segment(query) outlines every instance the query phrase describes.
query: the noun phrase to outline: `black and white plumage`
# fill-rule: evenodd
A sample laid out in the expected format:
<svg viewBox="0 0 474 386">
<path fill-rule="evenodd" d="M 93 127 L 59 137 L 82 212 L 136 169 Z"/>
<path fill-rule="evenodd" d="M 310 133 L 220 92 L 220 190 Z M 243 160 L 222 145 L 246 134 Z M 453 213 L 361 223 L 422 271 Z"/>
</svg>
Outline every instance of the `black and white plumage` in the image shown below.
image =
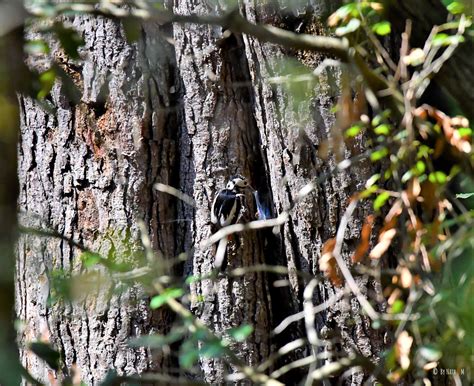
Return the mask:
<svg viewBox="0 0 474 386">
<path fill-rule="evenodd" d="M 242 197 L 245 197 L 241 192 L 245 189 L 250 187 L 245 177 L 239 175 L 231 177 L 225 188 L 218 192 L 213 202 L 211 210 L 211 222 L 219 227 L 224 227 L 233 224 L 237 221 L 242 205 Z"/>
</svg>

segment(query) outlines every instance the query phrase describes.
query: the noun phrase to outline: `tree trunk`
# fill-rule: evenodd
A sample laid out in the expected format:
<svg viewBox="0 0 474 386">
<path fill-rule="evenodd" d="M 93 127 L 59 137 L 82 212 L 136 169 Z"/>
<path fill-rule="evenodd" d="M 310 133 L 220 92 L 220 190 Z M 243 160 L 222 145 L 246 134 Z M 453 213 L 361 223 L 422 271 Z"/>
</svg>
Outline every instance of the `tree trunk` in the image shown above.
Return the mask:
<svg viewBox="0 0 474 386">
<path fill-rule="evenodd" d="M 323 243 L 334 236 L 349 198 L 371 171 L 370 165 L 361 163 L 346 172 L 332 175 L 336 157 L 320 158 L 317 151 L 331 136 L 334 117 L 330 111 L 338 97 L 339 71 L 330 71 L 319 80 L 314 97 L 302 105 L 280 87 L 268 81 L 279 72 L 277 60 L 289 55 L 313 69 L 324 59 L 308 52 L 289 52 L 246 36 L 228 35 L 218 26 L 173 25 L 174 48 L 165 38 L 172 30 L 146 23 L 136 44 L 126 43 L 119 23 L 98 18 L 81 17 L 73 21 L 85 38 L 84 65 L 77 65 L 56 49 L 55 56 L 83 91 L 81 103 L 71 106 L 60 83 L 55 85 L 49 102 L 55 111 L 47 111 L 28 98 L 22 98 L 22 130 L 20 148 L 20 204 L 24 226 L 51 229 L 107 256 L 117 255 L 133 264 L 132 256 L 139 251 L 139 220 L 144 219 L 155 249 L 170 257 L 194 247 L 184 267 L 184 275 L 206 275 L 214 266 L 215 250 L 200 247 L 211 234 L 210 209 L 213 197 L 231 175 L 238 173 L 246 175 L 274 216 L 292 205 L 303 185 L 326 172 L 331 175 L 291 212 L 289 221 L 275 234 L 270 231 L 240 233 L 227 246 L 228 267 L 217 279 L 198 281 L 191 285 L 191 311 L 218 334 L 242 324 L 251 324 L 255 331 L 243 345 L 233 345 L 236 355 L 251 367 L 262 362 L 281 345 L 304 334 L 302 323 L 292 324 L 284 333 L 273 337 L 269 332 L 285 317 L 302 309 L 304 288 L 308 283 L 291 274 L 288 288 L 274 288 L 274 276 L 262 273 L 248 273 L 238 278 L 226 275 L 231 269 L 263 263 L 285 265 L 292 272 L 300 270 L 315 276 L 320 274 L 318 261 Z M 104 283 L 99 291 L 80 302 L 59 301 L 50 303 L 52 280 L 65 273 L 81 271 L 80 252 L 61 239 L 39 238 L 35 235 L 24 235 L 19 242 L 17 273 L 17 314 L 26 324 L 19 341 L 23 345 L 36 338 L 50 339 L 62 351 L 65 368 L 76 366 L 86 384 L 97 384 L 110 366 L 120 373 L 140 373 L 176 365 L 170 358 L 152 356 L 148 350 L 127 348 L 127 338 L 153 332 L 166 332 L 172 322 L 166 313 L 151 314 L 143 288 L 136 286 L 117 294 L 114 282 Z M 350 296 L 345 296 L 317 317 L 316 330 L 323 337 L 340 336 L 338 349 L 326 345 L 323 349 L 337 356 L 339 351 L 356 352 L 373 359 L 381 352 L 382 338 L 373 332 L 357 301 Z M 280 9 L 275 5 L 241 4 L 241 11 L 250 21 L 270 23 L 300 32 L 325 33 L 318 20 L 337 6 L 325 1 L 312 1 L 313 11 Z M 232 372 L 223 359 L 201 358 L 198 377 L 210 383 L 223 382 L 224 373 Z M 369 208 L 359 208 L 346 230 L 343 257 L 347 263 Z M 194 209 L 152 189 L 156 181 L 179 188 L 195 199 Z M 21 360 L 32 373 L 43 381 L 56 376 L 24 348 Z M 175 0 L 174 11 L 184 14 L 216 12 L 201 1 Z M 317 305 L 343 290 L 323 280 L 312 298 Z M 364 293 L 379 292 L 375 281 L 359 278 Z M 364 373 L 351 373 L 348 382 L 362 384 Z M 342 149 L 347 157 L 362 148 Z M 290 373 L 288 383 L 298 379 L 298 374 Z M 247 219 L 256 217 L 248 210 Z M 303 352 L 290 357 L 306 356 Z"/>
<path fill-rule="evenodd" d="M 175 86 L 175 62 L 172 48 L 163 36 L 167 32 L 150 23 L 143 26 L 140 40 L 134 44 L 127 44 L 120 23 L 102 18 L 82 17 L 74 19 L 73 26 L 83 33 L 86 44 L 81 54 L 86 58 L 83 64 L 76 64 L 59 49 L 54 49 L 54 56 L 83 92 L 81 101 L 76 107 L 70 104 L 60 83 L 54 85 L 49 103 L 54 112 L 47 111 L 29 98 L 22 98 L 22 127 L 20 149 L 20 208 L 23 214 L 23 226 L 51 229 L 63 236 L 81 243 L 91 250 L 133 264 L 139 250 L 139 220 L 144 220 L 155 250 L 172 257 L 177 250 L 175 231 L 176 204 L 170 196 L 158 194 L 152 190 L 155 182 L 175 185 L 177 180 L 178 141 L 176 100 L 169 91 Z M 166 332 L 169 321 L 164 313 L 152 314 L 142 288 L 135 286 L 124 292 L 117 292 L 116 283 L 106 281 L 107 275 L 88 278 L 95 282 L 102 281 L 96 293 L 92 293 L 82 302 L 69 302 L 51 292 L 64 275 L 81 273 L 80 252 L 61 239 L 24 235 L 19 242 L 17 273 L 17 313 L 26 326 L 19 339 L 22 346 L 36 338 L 49 339 L 62 352 L 65 368 L 77 367 L 84 382 L 96 385 L 111 367 L 121 373 L 138 373 L 164 365 L 161 358 L 152 358 L 148 350 L 127 348 L 127 339 L 154 331 Z M 43 382 L 55 375 L 30 352 L 23 350 L 21 355 L 24 365 Z M 53 296 L 57 299 L 52 303 L 48 300 Z"/>
</svg>

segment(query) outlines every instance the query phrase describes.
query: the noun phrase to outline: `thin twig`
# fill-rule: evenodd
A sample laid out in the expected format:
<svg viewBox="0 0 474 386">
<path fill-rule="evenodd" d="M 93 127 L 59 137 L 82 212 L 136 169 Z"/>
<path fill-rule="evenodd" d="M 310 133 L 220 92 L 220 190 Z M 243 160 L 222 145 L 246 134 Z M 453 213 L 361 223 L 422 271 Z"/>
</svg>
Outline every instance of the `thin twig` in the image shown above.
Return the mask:
<svg viewBox="0 0 474 386">
<path fill-rule="evenodd" d="M 277 327 L 276 326 L 272 332 L 273 336 L 279 334 L 282 332 L 292 323 L 296 322 L 304 318 L 304 310 L 299 312 L 291 315 L 282 320 Z M 323 311 L 339 301 L 348 291 L 339 291 L 328 299 L 323 303 L 317 306 L 313 306 L 313 313 L 317 314 L 318 313 Z"/>
<path fill-rule="evenodd" d="M 377 320 L 381 317 L 374 309 L 361 292 L 358 286 L 348 268 L 341 255 L 342 243 L 343 245 L 345 230 L 352 215 L 358 204 L 358 200 L 353 200 L 348 206 L 341 220 L 336 236 L 336 244 L 333 251 L 333 255 L 337 262 L 341 271 L 349 287 L 354 294 L 364 310 L 372 320 Z"/>
</svg>

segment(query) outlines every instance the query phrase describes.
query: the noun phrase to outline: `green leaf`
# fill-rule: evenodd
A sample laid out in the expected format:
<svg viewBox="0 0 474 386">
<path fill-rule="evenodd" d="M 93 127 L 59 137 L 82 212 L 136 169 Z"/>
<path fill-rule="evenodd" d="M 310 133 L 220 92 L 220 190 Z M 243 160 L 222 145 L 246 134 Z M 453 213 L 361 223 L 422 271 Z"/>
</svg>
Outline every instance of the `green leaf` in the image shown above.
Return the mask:
<svg viewBox="0 0 474 386">
<path fill-rule="evenodd" d="M 360 125 L 354 125 L 352 126 L 346 130 L 345 135 L 346 137 L 350 138 L 354 137 L 358 135 L 362 128 L 362 126 Z"/>
<path fill-rule="evenodd" d="M 331 26 L 335 26 L 341 22 L 341 21 L 346 20 L 350 17 L 357 17 L 361 14 L 359 14 L 358 6 L 357 4 L 353 2 L 342 6 L 337 9 L 329 18 L 327 23 Z"/>
<path fill-rule="evenodd" d="M 381 124 L 383 117 L 379 114 L 377 115 L 373 118 L 371 122 L 372 126 L 377 126 Z"/>
<path fill-rule="evenodd" d="M 199 358 L 199 351 L 196 346 L 196 342 L 188 340 L 182 344 L 180 349 L 179 360 L 180 364 L 183 368 L 188 369 L 192 368 Z"/>
<path fill-rule="evenodd" d="M 383 36 L 388 35 L 391 31 L 391 26 L 390 22 L 386 21 L 382 21 L 377 23 L 372 26 L 372 30 L 377 34 L 381 36 Z"/>
<path fill-rule="evenodd" d="M 35 55 L 36 54 L 46 54 L 50 52 L 49 46 L 47 44 L 44 40 L 30 40 L 25 43 L 25 51 L 26 53 Z"/>
<path fill-rule="evenodd" d="M 446 183 L 447 179 L 447 177 L 445 173 L 441 171 L 437 171 L 429 174 L 428 178 L 430 182 L 435 183 L 442 184 Z"/>
<path fill-rule="evenodd" d="M 426 166 L 424 162 L 420 160 L 418 160 L 415 165 L 415 168 L 418 175 L 420 175 L 424 173 L 426 169 Z"/>
<path fill-rule="evenodd" d="M 468 127 L 465 127 L 457 129 L 457 131 L 461 137 L 471 137 L 472 135 L 472 129 Z"/>
<path fill-rule="evenodd" d="M 65 51 L 68 56 L 73 59 L 79 59 L 80 57 L 78 51 L 79 47 L 83 46 L 85 43 L 81 36 L 79 36 L 78 32 L 71 28 L 64 27 L 63 23 L 55 23 L 53 29 L 57 36 L 59 40 L 62 47 Z"/>
<path fill-rule="evenodd" d="M 387 124 L 381 124 L 374 128 L 374 132 L 378 135 L 385 135 L 385 136 L 389 135 L 391 127 Z"/>
<path fill-rule="evenodd" d="M 446 7 L 448 11 L 452 14 L 460 14 L 464 12 L 464 6 L 461 2 L 455 1 L 453 1 Z"/>
<path fill-rule="evenodd" d="M 418 349 L 418 354 L 428 362 L 434 362 L 439 360 L 442 356 L 442 352 L 432 345 L 423 345 L 425 346 L 420 346 Z"/>
<path fill-rule="evenodd" d="M 50 68 L 39 75 L 39 79 L 41 87 L 37 95 L 38 100 L 39 99 L 44 99 L 50 92 L 55 82 L 56 77 L 56 73 L 54 69 Z"/>
<path fill-rule="evenodd" d="M 373 175 L 367 180 L 365 185 L 366 189 L 369 188 L 375 184 L 380 178 L 380 174 L 378 173 Z"/>
<path fill-rule="evenodd" d="M 470 192 L 472 193 L 464 193 L 456 194 L 456 198 L 463 199 L 467 199 L 474 196 L 474 192 Z"/>
<path fill-rule="evenodd" d="M 397 314 L 402 313 L 405 307 L 405 303 L 403 300 L 399 299 L 398 299 L 396 300 L 395 300 L 390 310 L 390 313 L 393 314 Z"/>
<path fill-rule="evenodd" d="M 379 160 L 383 158 L 389 154 L 388 149 L 385 147 L 371 153 L 370 158 L 374 162 Z"/>
<path fill-rule="evenodd" d="M 40 358 L 46 362 L 53 370 L 58 371 L 60 368 L 60 354 L 49 345 L 49 344 L 41 342 L 34 342 L 29 344 L 30 350 Z"/>
<path fill-rule="evenodd" d="M 417 156 L 419 158 L 430 158 L 430 153 L 431 155 L 433 151 L 429 146 L 425 145 L 420 145 L 418 149 Z"/>
<path fill-rule="evenodd" d="M 337 28 L 335 32 L 337 36 L 342 36 L 346 35 L 355 31 L 360 27 L 361 23 L 359 19 L 353 19 L 350 20 L 347 24 L 347 25 Z"/>
<path fill-rule="evenodd" d="M 218 358 L 222 356 L 224 352 L 225 348 L 222 341 L 218 339 L 214 339 L 213 341 L 207 342 L 204 343 L 199 351 L 201 355 L 207 358 Z"/>
<path fill-rule="evenodd" d="M 411 179 L 413 175 L 413 171 L 412 170 L 408 170 L 408 171 L 404 173 L 401 179 L 401 182 L 404 183 L 405 183 Z"/>
<path fill-rule="evenodd" d="M 150 306 L 152 309 L 156 309 L 161 307 L 171 299 L 177 298 L 182 296 L 184 294 L 184 290 L 180 288 L 168 288 L 161 294 L 153 297 L 150 302 Z"/>
<path fill-rule="evenodd" d="M 89 268 L 101 262 L 102 258 L 99 254 L 90 252 L 83 252 L 80 257 L 81 260 L 86 268 Z"/>
<path fill-rule="evenodd" d="M 378 187 L 377 185 L 373 185 L 364 190 L 359 194 L 359 196 L 361 199 L 366 198 L 370 196 L 377 191 Z"/>
<path fill-rule="evenodd" d="M 464 40 L 465 40 L 463 36 L 455 35 L 451 36 L 445 33 L 439 33 L 434 36 L 434 37 L 432 41 L 433 46 L 438 47 L 443 46 L 447 46 L 452 44 L 464 42 Z"/>
<path fill-rule="evenodd" d="M 371 186 L 370 186 L 366 189 L 359 193 L 359 197 L 361 198 L 365 198 L 369 197 L 377 191 L 378 187 L 377 185 L 373 185 Z"/>
<path fill-rule="evenodd" d="M 252 326 L 248 324 L 245 324 L 238 327 L 234 328 L 233 328 L 227 331 L 230 336 L 235 340 L 239 342 L 242 342 L 246 340 L 246 339 L 253 331 L 254 330 Z"/>
<path fill-rule="evenodd" d="M 390 194 L 387 192 L 382 192 L 382 193 L 378 195 L 375 199 L 373 204 L 374 210 L 378 211 L 387 201 L 390 197 Z"/>
<path fill-rule="evenodd" d="M 185 280 L 185 284 L 189 285 L 199 281 L 201 280 L 201 277 L 197 275 L 189 275 Z"/>
</svg>

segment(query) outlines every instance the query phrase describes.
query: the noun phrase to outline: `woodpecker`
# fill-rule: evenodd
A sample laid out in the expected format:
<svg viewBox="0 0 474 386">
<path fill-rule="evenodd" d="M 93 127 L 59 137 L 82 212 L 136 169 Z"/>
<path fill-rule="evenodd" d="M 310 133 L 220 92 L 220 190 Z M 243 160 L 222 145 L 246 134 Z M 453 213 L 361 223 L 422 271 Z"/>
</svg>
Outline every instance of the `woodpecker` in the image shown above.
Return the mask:
<svg viewBox="0 0 474 386">
<path fill-rule="evenodd" d="M 240 175 L 236 175 L 231 177 L 226 186 L 226 188 L 218 192 L 213 202 L 211 212 L 211 222 L 221 228 L 233 224 L 237 221 L 242 205 L 241 199 L 244 197 L 243 190 L 247 188 L 251 188 L 246 178 Z"/>
</svg>

